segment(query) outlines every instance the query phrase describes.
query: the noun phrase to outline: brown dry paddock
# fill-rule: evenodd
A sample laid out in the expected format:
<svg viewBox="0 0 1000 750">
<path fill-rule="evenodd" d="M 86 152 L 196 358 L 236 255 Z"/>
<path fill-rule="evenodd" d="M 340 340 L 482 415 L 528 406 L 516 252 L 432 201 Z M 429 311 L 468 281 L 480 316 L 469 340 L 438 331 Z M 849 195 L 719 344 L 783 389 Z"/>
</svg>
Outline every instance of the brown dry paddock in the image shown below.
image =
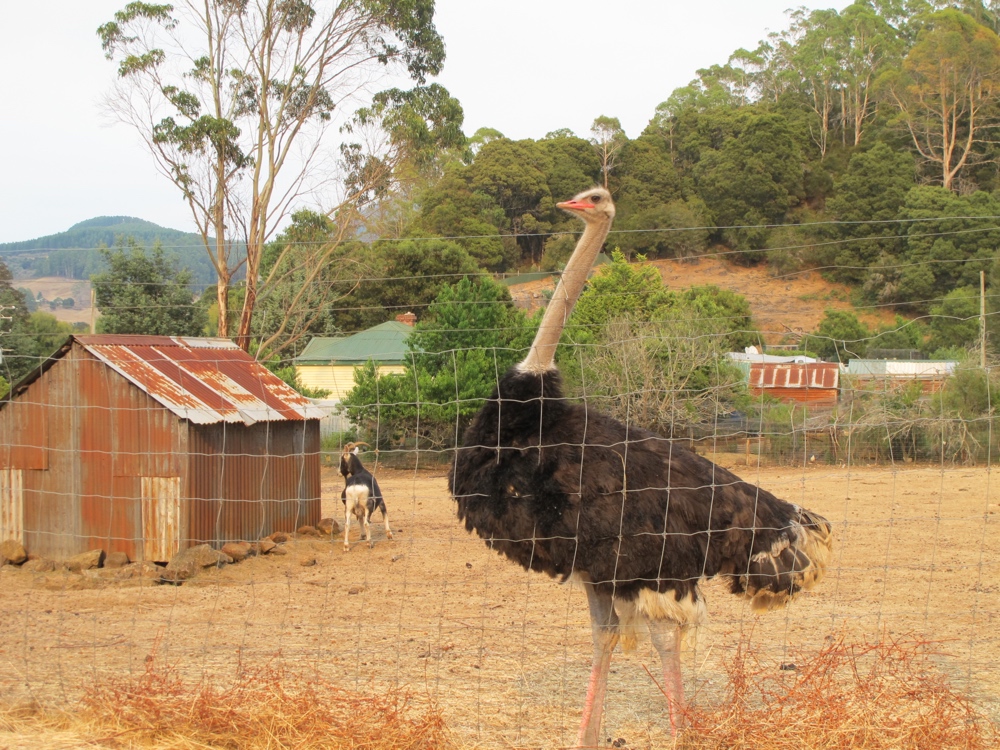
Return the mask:
<svg viewBox="0 0 1000 750">
<path fill-rule="evenodd" d="M 589 625 L 583 592 L 510 565 L 458 525 L 443 468 L 424 471 L 377 470 L 397 538 L 388 542 L 379 523 L 373 524 L 374 550 L 359 542 L 355 526 L 350 553 L 343 552 L 341 541 L 297 540 L 288 544 L 289 555 L 254 559 L 202 576 L 179 587 L 109 583 L 67 573 L 33 574 L 5 567 L 0 574 L 0 612 L 4 613 L 0 654 L 0 703 L 30 700 L 72 707 L 86 687 L 109 675 L 141 674 L 151 653 L 191 677 L 225 681 L 238 676 L 242 665 L 268 664 L 362 690 L 401 686 L 436 702 L 459 743 L 479 748 L 550 747 L 570 744 L 575 736 L 590 653 Z M 819 588 L 782 611 L 757 616 L 716 582 L 707 586 L 710 621 L 686 656 L 689 694 L 702 703 L 718 699 L 726 685 L 724 666 L 739 638 L 751 635 L 763 665 L 775 669 L 817 651 L 828 639 L 846 631 L 852 638 L 911 637 L 936 640 L 937 665 L 996 718 L 1000 676 L 1000 599 L 998 518 L 991 473 L 985 469 L 904 465 L 896 469 L 814 466 L 793 469 L 744 467 L 742 456 L 721 455 L 713 458 L 776 494 L 824 514 L 835 524 L 837 544 L 832 568 Z M 615 657 L 605 721 L 608 737 L 625 737 L 632 748 L 665 746 L 666 712 L 661 695 L 643 668 L 658 663 L 647 641 L 636 653 Z M 340 476 L 324 469 L 324 513 L 341 520 Z"/>
</svg>

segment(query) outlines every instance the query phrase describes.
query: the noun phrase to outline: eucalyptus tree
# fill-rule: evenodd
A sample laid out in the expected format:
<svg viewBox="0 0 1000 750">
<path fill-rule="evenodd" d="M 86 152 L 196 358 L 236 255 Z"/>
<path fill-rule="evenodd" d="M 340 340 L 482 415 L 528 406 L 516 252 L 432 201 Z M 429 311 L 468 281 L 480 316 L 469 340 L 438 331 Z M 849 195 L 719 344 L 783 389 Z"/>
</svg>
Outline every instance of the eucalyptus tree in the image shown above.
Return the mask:
<svg viewBox="0 0 1000 750">
<path fill-rule="evenodd" d="M 600 161 L 604 188 L 608 188 L 609 174 L 615 167 L 621 150 L 628 140 L 618 118 L 601 115 L 594 120 L 591 127 L 591 140 Z"/>
<path fill-rule="evenodd" d="M 791 14 L 793 22 L 782 43 L 788 46 L 787 59 L 801 77 L 804 92 L 816 117 L 816 128 L 810 134 L 819 150 L 820 158 L 825 158 L 829 145 L 830 136 L 836 115 L 840 89 L 842 68 L 837 49 L 837 40 L 843 36 L 840 17 L 836 10 L 816 10 L 807 13 L 806 8 L 799 8 Z"/>
<path fill-rule="evenodd" d="M 307 192 L 331 190 L 340 193 L 331 212 L 341 227 L 349 223 L 357 206 L 376 189 L 385 189 L 389 173 L 404 150 L 402 121 L 391 113 L 402 106 L 416 111 L 436 103 L 390 94 L 355 122 L 351 133 L 365 142 L 342 146 L 342 165 L 347 174 L 347 188 L 331 179 L 336 153 L 326 136 L 351 120 L 349 112 L 365 102 L 382 79 L 403 74 L 419 84 L 440 71 L 445 55 L 443 41 L 433 25 L 434 0 L 183 0 L 175 5 L 137 1 L 130 3 L 97 30 L 107 57 L 118 63 L 118 82 L 106 100 L 112 114 L 138 131 L 161 171 L 178 187 L 187 203 L 218 276 L 219 334 L 230 335 L 229 292 L 235 274 L 242 266 L 247 280 L 235 338 L 242 347 L 249 348 L 264 248 L 277 227 Z"/>
<path fill-rule="evenodd" d="M 988 131 L 997 124 L 996 105 L 1000 97 L 1000 38 L 991 30 L 960 11 L 948 9 L 928 15 L 914 45 L 906 56 L 901 67 L 886 71 L 878 81 L 886 100 L 896 108 L 898 121 L 904 126 L 920 156 L 937 170 L 943 187 L 952 190 L 964 167 L 986 157 L 980 145 Z"/>
</svg>

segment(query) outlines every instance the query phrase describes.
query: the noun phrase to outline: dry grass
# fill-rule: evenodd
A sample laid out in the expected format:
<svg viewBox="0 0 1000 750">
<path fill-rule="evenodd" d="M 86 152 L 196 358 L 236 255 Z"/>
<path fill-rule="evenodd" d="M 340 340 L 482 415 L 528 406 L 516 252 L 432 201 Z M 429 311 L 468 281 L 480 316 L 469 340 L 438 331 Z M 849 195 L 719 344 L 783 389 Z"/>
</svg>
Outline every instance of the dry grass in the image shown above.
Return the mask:
<svg viewBox="0 0 1000 750">
<path fill-rule="evenodd" d="M 88 689 L 77 712 L 46 712 L 30 706 L 7 710 L 0 717 L 0 746 L 55 747 L 97 746 L 107 748 L 160 748 L 174 750 L 225 748 L 251 750 L 305 748 L 323 750 L 362 748 L 366 750 L 444 750 L 455 747 L 434 704 L 416 705 L 412 695 L 401 691 L 363 694 L 331 685 L 324 680 L 290 676 L 270 666 L 243 670 L 231 684 L 221 687 L 204 681 L 196 683 L 185 680 L 170 666 L 162 666 L 151 656 L 142 675 L 135 678 L 110 678 Z"/>
<path fill-rule="evenodd" d="M 337 687 L 319 679 L 287 674 L 269 666 L 241 671 L 228 686 L 186 680 L 174 669 L 149 656 L 143 675 L 108 679 L 88 690 L 78 711 L 48 712 L 32 707 L 0 711 L 0 747 L 83 748 L 160 748 L 178 750 L 213 748 L 265 749 L 294 748 L 388 750 L 455 750 L 467 746 L 453 741 L 436 706 L 402 691 L 363 694 Z M 781 665 L 761 663 L 751 637 L 742 641 L 727 666 L 729 681 L 726 695 L 719 703 L 694 707 L 687 714 L 688 727 L 673 746 L 682 750 L 961 750 L 983 750 L 1000 746 L 1000 728 L 966 696 L 953 689 L 937 665 L 944 656 L 935 643 L 911 639 L 852 642 L 841 633 L 814 655 Z"/>
<path fill-rule="evenodd" d="M 690 727 L 677 746 L 694 750 L 722 749 L 787 750 L 806 748 L 818 750 L 885 750 L 950 749 L 975 750 L 1000 747 L 1000 728 L 965 696 L 954 690 L 935 663 L 943 654 L 931 642 L 886 638 L 876 642 L 851 643 L 843 634 L 831 639 L 815 657 L 765 668 L 755 657 L 749 641 L 741 644 L 727 668 L 729 679 L 727 695 L 720 705 L 693 709 L 688 718 Z"/>
</svg>

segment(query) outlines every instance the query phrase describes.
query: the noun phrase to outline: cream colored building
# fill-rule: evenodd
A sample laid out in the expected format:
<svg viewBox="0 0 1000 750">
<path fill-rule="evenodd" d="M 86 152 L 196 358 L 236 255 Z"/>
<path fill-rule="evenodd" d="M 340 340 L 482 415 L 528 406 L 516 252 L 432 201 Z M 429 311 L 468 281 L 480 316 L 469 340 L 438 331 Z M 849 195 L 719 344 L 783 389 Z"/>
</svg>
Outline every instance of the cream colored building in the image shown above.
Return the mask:
<svg viewBox="0 0 1000 750">
<path fill-rule="evenodd" d="M 381 374 L 403 373 L 408 351 L 406 340 L 413 330 L 412 325 L 397 321 L 389 321 L 348 337 L 337 338 L 317 337 L 312 339 L 295 361 L 295 367 L 300 383 L 308 388 L 328 390 L 329 394 L 325 399 L 340 401 L 346 393 L 354 387 L 354 371 L 372 359 Z"/>
</svg>

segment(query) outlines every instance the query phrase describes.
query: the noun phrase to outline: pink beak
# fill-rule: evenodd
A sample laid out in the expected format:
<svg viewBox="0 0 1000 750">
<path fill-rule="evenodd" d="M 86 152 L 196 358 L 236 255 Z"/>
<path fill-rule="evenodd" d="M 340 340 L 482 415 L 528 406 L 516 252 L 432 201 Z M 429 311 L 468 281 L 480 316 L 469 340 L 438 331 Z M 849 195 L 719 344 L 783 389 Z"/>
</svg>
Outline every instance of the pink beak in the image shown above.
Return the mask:
<svg viewBox="0 0 1000 750">
<path fill-rule="evenodd" d="M 562 209 L 579 210 L 596 208 L 593 203 L 571 200 L 569 201 L 561 202 L 556 204 L 558 208 Z"/>
</svg>

